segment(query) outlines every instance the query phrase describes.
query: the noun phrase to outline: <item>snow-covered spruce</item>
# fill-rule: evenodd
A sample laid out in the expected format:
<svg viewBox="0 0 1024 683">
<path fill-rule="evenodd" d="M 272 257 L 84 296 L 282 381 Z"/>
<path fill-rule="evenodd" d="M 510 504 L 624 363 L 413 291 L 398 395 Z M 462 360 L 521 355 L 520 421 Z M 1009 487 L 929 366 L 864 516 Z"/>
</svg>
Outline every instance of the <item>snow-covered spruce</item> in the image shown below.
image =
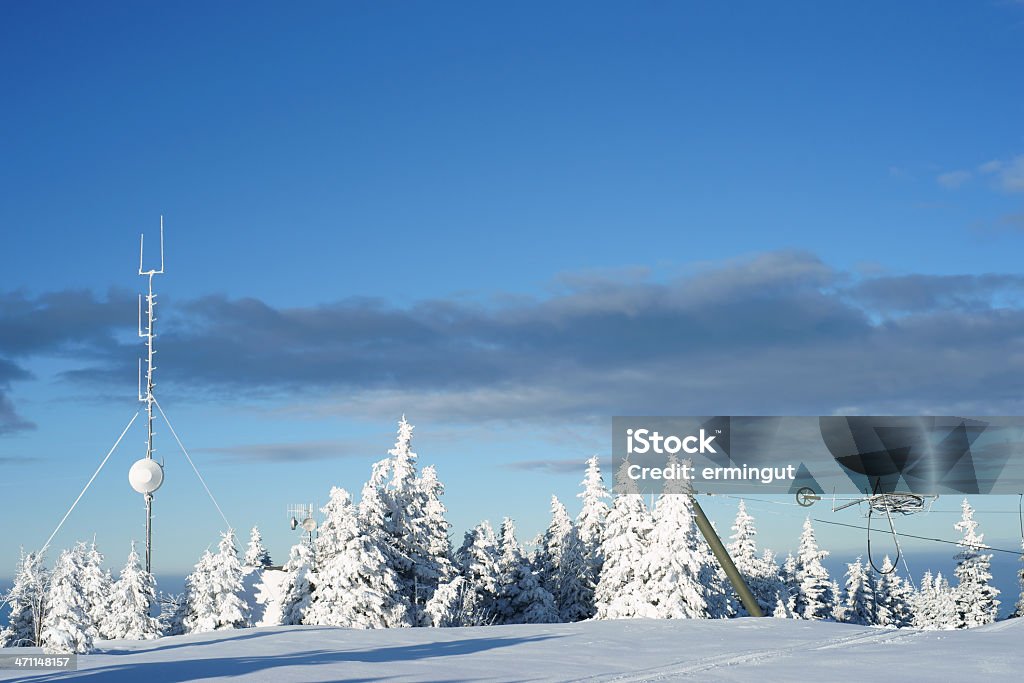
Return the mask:
<svg viewBox="0 0 1024 683">
<path fill-rule="evenodd" d="M 964 534 L 959 544 L 964 549 L 956 556 L 957 564 L 954 572 L 959 582 L 954 592 L 958 628 L 968 628 L 995 622 L 1000 602 L 997 598 L 999 592 L 991 583 L 990 562 L 993 555 L 980 552 L 986 546 L 983 541 L 984 535 L 977 533 L 978 522 L 973 518 L 974 510 L 965 497 L 962 503 L 962 519 L 953 526 Z"/>
<path fill-rule="evenodd" d="M 653 618 L 708 618 L 712 616 L 708 603 L 708 585 L 702 582 L 705 556 L 703 544 L 695 525 L 689 496 L 682 493 L 665 492 L 658 497 L 653 514 L 654 522 L 647 547 L 648 551 L 643 556 L 641 574 L 645 577 L 642 596 L 646 604 L 643 611 L 637 615 Z"/>
<path fill-rule="evenodd" d="M 143 569 L 133 540 L 127 561 L 121 572 L 118 581 L 114 584 L 108 610 L 103 620 L 101 630 L 104 638 L 140 640 L 156 638 L 161 635 L 161 627 L 157 620 L 151 616 L 156 602 L 155 591 L 155 581 L 151 574 Z"/>
<path fill-rule="evenodd" d="M 213 589 L 210 577 L 213 571 L 214 555 L 206 548 L 186 580 L 185 614 L 182 620 L 182 626 L 185 633 L 205 632 L 214 630 L 216 626 L 214 615 Z"/>
<path fill-rule="evenodd" d="M 828 572 L 820 561 L 829 555 L 828 551 L 819 549 L 809 516 L 804 523 L 795 563 L 795 579 L 797 591 L 795 608 L 800 617 L 806 619 L 831 619 L 834 607 L 836 590 L 835 585 L 831 582 Z"/>
<path fill-rule="evenodd" d="M 257 526 L 254 525 L 250 533 L 250 538 L 244 558 L 243 563 L 247 567 L 261 568 L 269 566 L 272 564 L 271 558 L 269 552 L 264 545 L 261 533 Z"/>
<path fill-rule="evenodd" d="M 306 543 L 300 543 L 292 546 L 288 560 L 283 568 L 286 573 L 286 578 L 282 587 L 278 608 L 280 617 L 275 622 L 283 625 L 298 625 L 304 623 L 305 612 L 311 602 L 313 567 L 313 551 Z"/>
<path fill-rule="evenodd" d="M 461 594 L 461 604 L 458 608 L 462 626 L 491 625 L 499 620 L 498 605 L 498 564 L 499 554 L 496 537 L 489 522 L 485 520 L 465 534 L 463 543 L 456 555 L 456 560 L 465 584 L 458 589 Z"/>
<path fill-rule="evenodd" d="M 891 559 L 886 554 L 881 569 L 881 573 L 875 581 L 875 625 L 900 628 L 911 626 L 912 620 L 911 600 L 914 592 L 912 588 L 897 572 Z"/>
<path fill-rule="evenodd" d="M 44 564 L 42 556 L 36 553 L 26 553 L 22 550 L 12 588 L 3 599 L 10 607 L 8 623 L 0 632 L 0 647 L 27 647 L 39 645 L 46 601 L 46 595 L 49 587 L 50 575 Z"/>
<path fill-rule="evenodd" d="M 780 575 L 780 571 L 770 550 L 766 549 L 759 557 L 757 553 L 755 520 L 747 511 L 745 501 L 740 500 L 735 520 L 732 528 L 733 534 L 727 548 L 738 569 L 743 576 L 764 614 L 773 614 L 781 602 L 785 612 L 785 605 L 789 598 L 789 593 Z M 746 614 L 746 610 L 740 604 L 737 608 L 741 615 Z"/>
<path fill-rule="evenodd" d="M 94 540 L 85 549 L 82 580 L 84 591 L 88 601 L 90 617 L 97 638 L 112 638 L 104 629 L 105 619 L 111 607 L 110 602 L 112 597 L 113 581 L 110 571 L 102 568 L 103 556 L 99 551 Z"/>
<path fill-rule="evenodd" d="M 922 579 L 920 590 L 914 594 L 911 602 L 913 615 L 912 624 L 914 628 L 926 630 L 948 630 L 957 628 L 957 613 L 955 599 L 953 590 L 941 573 L 933 576 L 929 570 Z"/>
<path fill-rule="evenodd" d="M 467 583 L 463 576 L 457 576 L 439 585 L 431 599 L 426 605 L 424 610 L 429 626 L 438 627 L 453 627 L 462 626 L 467 620 L 465 616 L 463 606 Z"/>
<path fill-rule="evenodd" d="M 161 592 L 158 598 L 160 609 L 158 620 L 161 636 L 172 636 L 185 634 L 186 630 L 184 622 L 188 612 L 188 598 L 187 593 L 170 594 Z"/>
<path fill-rule="evenodd" d="M 375 541 L 359 528 L 357 511 L 347 491 L 334 486 L 328 503 L 323 509 L 325 531 L 316 539 L 316 573 L 314 578 L 312 598 L 303 618 L 305 624 L 328 625 L 358 628 L 381 628 L 409 625 L 409 605 L 399 590 L 398 580 Z"/>
<path fill-rule="evenodd" d="M 552 495 L 551 510 L 551 521 L 541 540 L 538 556 L 537 567 L 541 583 L 553 596 L 559 613 L 559 621 L 572 622 L 588 618 L 592 608 L 592 590 L 587 587 L 585 577 L 587 573 L 582 543 L 575 526 L 561 502 Z"/>
<path fill-rule="evenodd" d="M 583 559 L 580 575 L 582 591 L 580 598 L 584 618 L 588 618 L 596 614 L 595 599 L 594 595 L 601 576 L 604 560 L 603 549 L 606 521 L 609 511 L 608 501 L 611 496 L 604 484 L 599 465 L 599 460 L 596 455 L 587 460 L 587 471 L 581 484 L 583 491 L 577 495 L 582 501 L 582 508 L 575 522 Z"/>
<path fill-rule="evenodd" d="M 450 535 L 451 524 L 446 519 L 447 510 L 441 499 L 444 492 L 444 486 L 438 478 L 435 466 L 430 465 L 424 468 L 418 483 L 424 502 L 423 511 L 424 519 L 421 527 L 424 533 L 422 544 L 423 552 L 429 564 L 430 577 L 429 584 L 431 593 L 442 583 L 452 580 L 456 575 L 452 554 Z"/>
<path fill-rule="evenodd" d="M 191 633 L 244 627 L 248 625 L 249 607 L 241 598 L 243 570 L 239 560 L 234 532 L 230 529 L 223 533 L 216 554 L 206 551 L 187 580 L 187 614 L 183 621 L 186 631 Z"/>
<path fill-rule="evenodd" d="M 1015 608 L 1014 616 L 1019 618 L 1024 616 L 1024 566 L 1018 572 L 1018 577 L 1020 588 L 1020 593 Z M 1024 563 L 1024 538 L 1022 538 L 1022 552 L 1020 561 Z"/>
<path fill-rule="evenodd" d="M 84 543 L 79 543 L 72 549 L 63 551 L 57 561 L 50 583 L 42 625 L 40 643 L 46 653 L 87 653 L 93 651 L 96 630 L 90 614 L 90 605 L 83 583 L 84 566 L 87 550 Z"/>
<path fill-rule="evenodd" d="M 647 616 L 648 604 L 645 598 L 646 566 L 643 559 L 648 551 L 653 522 L 640 493 L 623 493 L 616 496 L 607 517 L 601 548 L 603 565 L 595 594 L 596 617 L 602 619 L 634 618 Z"/>
<path fill-rule="evenodd" d="M 388 451 L 389 458 L 374 465 L 370 481 L 364 486 L 359 506 L 360 527 L 371 537 L 395 575 L 401 600 L 410 605 L 410 625 L 428 625 L 430 620 L 424 609 L 439 584 L 451 581 L 455 574 L 448 537 L 449 525 L 445 517 L 446 510 L 441 500 L 444 489 L 433 466 L 425 468 L 421 477 L 417 477 L 417 455 L 412 449 L 413 426 L 403 417 L 399 423 L 395 446 Z"/>
<path fill-rule="evenodd" d="M 542 586 L 530 563 L 516 539 L 514 523 L 510 518 L 506 518 L 502 524 L 499 540 L 500 558 L 498 564 L 498 592 L 497 611 L 500 622 L 506 624 L 524 624 L 551 623 L 559 621 L 558 612 L 551 593 Z"/>
<path fill-rule="evenodd" d="M 845 588 L 841 599 L 837 604 L 834 611 L 834 616 L 836 620 L 859 625 L 872 625 L 876 623 L 875 605 L 876 597 L 874 577 L 858 557 L 853 563 L 849 563 L 846 575 Z"/>
</svg>

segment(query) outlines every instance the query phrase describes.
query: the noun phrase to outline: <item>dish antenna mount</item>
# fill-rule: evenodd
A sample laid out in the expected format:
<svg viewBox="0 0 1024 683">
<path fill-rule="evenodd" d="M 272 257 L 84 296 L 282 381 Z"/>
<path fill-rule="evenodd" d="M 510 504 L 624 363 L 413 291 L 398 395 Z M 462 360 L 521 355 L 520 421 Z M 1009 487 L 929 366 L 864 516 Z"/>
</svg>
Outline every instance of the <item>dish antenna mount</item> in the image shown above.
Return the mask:
<svg viewBox="0 0 1024 683">
<path fill-rule="evenodd" d="M 287 513 L 291 530 L 301 530 L 304 535 L 304 541 L 311 549 L 313 545 L 314 533 L 317 527 L 317 523 L 313 515 L 315 507 L 311 502 L 310 504 L 292 504 L 287 507 Z"/>
</svg>

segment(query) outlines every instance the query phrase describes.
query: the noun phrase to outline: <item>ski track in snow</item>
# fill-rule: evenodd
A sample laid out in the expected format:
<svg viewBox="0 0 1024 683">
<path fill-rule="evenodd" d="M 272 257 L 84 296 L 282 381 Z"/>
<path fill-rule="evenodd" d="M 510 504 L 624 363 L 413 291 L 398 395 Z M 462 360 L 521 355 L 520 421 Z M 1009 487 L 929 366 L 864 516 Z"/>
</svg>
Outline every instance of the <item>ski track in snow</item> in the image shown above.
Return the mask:
<svg viewBox="0 0 1024 683">
<path fill-rule="evenodd" d="M 656 667 L 623 675 L 588 677 L 577 680 L 595 682 L 603 681 L 619 683 L 640 683 L 651 681 L 671 680 L 700 674 L 724 667 L 751 664 L 755 665 L 770 660 L 795 656 L 810 651 L 852 647 L 883 642 L 892 643 L 919 635 L 919 631 L 908 631 L 887 630 L 876 633 L 863 633 L 843 638 L 833 638 L 799 644 L 782 648 L 758 650 L 737 655 L 721 655 L 702 658 L 694 662 L 681 661 L 673 665 Z"/>
</svg>

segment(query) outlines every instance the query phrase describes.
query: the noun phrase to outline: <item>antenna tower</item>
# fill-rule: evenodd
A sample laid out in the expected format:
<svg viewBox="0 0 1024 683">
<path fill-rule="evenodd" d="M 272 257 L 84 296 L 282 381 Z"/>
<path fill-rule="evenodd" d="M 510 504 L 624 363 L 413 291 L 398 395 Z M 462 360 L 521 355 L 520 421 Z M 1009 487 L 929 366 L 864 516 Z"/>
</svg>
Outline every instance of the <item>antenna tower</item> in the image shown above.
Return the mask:
<svg viewBox="0 0 1024 683">
<path fill-rule="evenodd" d="M 147 420 L 146 458 L 135 461 L 129 473 L 129 480 L 133 488 L 144 495 L 146 506 L 146 571 L 151 572 L 152 540 L 152 510 L 153 494 L 163 482 L 163 463 L 157 463 L 153 456 L 154 452 L 154 406 L 156 401 L 154 395 L 154 356 L 156 352 L 154 348 L 156 295 L 153 290 L 153 277 L 164 273 L 163 220 L 161 215 L 160 222 L 160 268 L 144 270 L 143 260 L 144 250 L 144 234 L 140 236 L 139 275 L 148 278 L 148 292 L 146 296 L 146 327 L 142 326 L 142 294 L 138 300 L 138 336 L 146 341 L 145 393 L 143 393 L 143 380 L 142 359 L 139 359 L 138 386 L 138 401 L 145 403 Z"/>
</svg>

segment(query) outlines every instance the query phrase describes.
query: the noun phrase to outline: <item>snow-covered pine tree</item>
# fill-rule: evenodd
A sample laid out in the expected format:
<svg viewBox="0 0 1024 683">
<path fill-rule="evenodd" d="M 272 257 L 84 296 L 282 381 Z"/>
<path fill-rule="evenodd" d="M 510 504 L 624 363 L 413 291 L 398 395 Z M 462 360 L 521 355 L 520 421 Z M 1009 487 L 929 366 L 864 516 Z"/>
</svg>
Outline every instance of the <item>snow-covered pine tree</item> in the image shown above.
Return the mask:
<svg viewBox="0 0 1024 683">
<path fill-rule="evenodd" d="M 224 629 L 243 628 L 249 625 L 249 605 L 241 598 L 244 573 L 239 559 L 234 530 L 229 529 L 221 535 L 211 577 L 217 625 L 216 629 Z"/>
<path fill-rule="evenodd" d="M 187 608 L 183 622 L 186 632 L 193 633 L 227 629 L 242 628 L 248 625 L 249 608 L 246 602 L 241 599 L 243 570 L 239 560 L 234 532 L 230 529 L 221 535 L 217 553 L 213 554 L 206 550 L 190 576 L 186 579 L 187 593 Z"/>
<path fill-rule="evenodd" d="M 705 587 L 707 595 L 708 614 L 710 618 L 732 618 L 738 614 L 738 600 L 730 583 L 723 569 L 718 561 L 714 556 L 709 545 L 701 537 L 698 547 L 702 555 L 701 570 L 701 584 Z M 717 526 L 712 521 L 714 532 L 718 535 Z"/>
<path fill-rule="evenodd" d="M 699 537 L 695 524 L 689 495 L 666 490 L 658 497 L 653 513 L 653 527 L 648 538 L 647 549 L 642 558 L 643 600 L 648 604 L 639 616 L 664 619 L 707 618 L 711 616 L 708 601 L 709 585 L 701 582 L 710 576 L 711 567 L 704 568 L 706 559 L 703 539 Z"/>
<path fill-rule="evenodd" d="M 558 570 L 559 574 L 557 594 L 554 593 L 559 612 L 559 620 L 566 623 L 584 620 L 591 617 L 593 613 L 593 590 L 587 580 L 588 567 L 583 544 L 579 537 L 576 526 L 566 513 L 568 523 L 567 532 L 562 540 Z"/>
<path fill-rule="evenodd" d="M 909 627 L 912 621 L 911 600 L 913 593 L 912 587 L 901 578 L 891 560 L 887 554 L 882 562 L 881 575 L 875 580 L 875 625 L 899 628 Z"/>
<path fill-rule="evenodd" d="M 583 560 L 580 575 L 583 591 L 580 597 L 580 603 L 586 618 L 593 616 L 596 612 L 594 593 L 599 582 L 604 560 L 602 551 L 606 521 L 609 511 L 608 501 L 612 498 L 604 484 L 599 465 L 599 460 L 596 455 L 587 460 L 587 470 L 581 485 L 583 489 L 577 496 L 582 499 L 582 509 L 576 521 L 576 528 L 580 543 Z"/>
<path fill-rule="evenodd" d="M 935 610 L 936 618 L 936 628 L 943 630 L 950 630 L 958 627 L 958 613 L 955 590 L 940 573 L 935 576 L 933 584 L 936 606 Z"/>
<path fill-rule="evenodd" d="M 831 582 L 828 572 L 820 560 L 829 555 L 828 551 L 819 549 L 809 516 L 804 523 L 796 559 L 795 577 L 797 585 L 796 610 L 803 619 L 831 619 L 835 601 L 835 585 Z"/>
<path fill-rule="evenodd" d="M 593 603 L 593 591 L 585 579 L 586 573 L 586 559 L 583 554 L 583 546 L 579 539 L 577 528 L 573 524 L 565 541 L 562 556 L 561 577 L 557 599 L 560 620 L 567 623 L 584 620 L 592 617 Z"/>
<path fill-rule="evenodd" d="M 76 546 L 76 551 L 82 553 L 80 560 L 82 567 L 81 583 L 83 591 L 87 601 L 90 620 L 93 625 L 94 633 L 94 638 L 108 638 L 113 637 L 104 632 L 103 626 L 110 607 L 113 583 L 112 577 L 109 571 L 102 568 L 103 556 L 99 551 L 94 540 L 87 547 L 84 543 Z"/>
<path fill-rule="evenodd" d="M 796 557 L 790 551 L 786 557 L 779 571 L 779 578 L 785 591 L 780 600 L 781 606 L 777 605 L 772 615 L 778 618 L 780 614 L 786 614 L 788 618 L 801 619 L 798 601 L 799 597 L 799 588 L 796 577 L 798 566 Z"/>
<path fill-rule="evenodd" d="M 854 563 L 849 563 L 842 598 L 837 604 L 834 611 L 834 616 L 838 621 L 860 625 L 873 625 L 875 621 L 875 599 L 874 582 L 862 562 L 859 556 Z"/>
<path fill-rule="evenodd" d="M 336 486 L 331 490 L 330 502 L 323 508 L 324 526 L 330 532 L 317 538 L 316 569 L 312 599 L 306 611 L 303 623 L 309 624 L 342 626 L 356 628 L 383 628 L 409 625 L 409 606 L 399 590 L 397 578 L 386 562 L 385 557 L 373 540 L 359 528 L 357 511 L 347 491 Z"/>
<path fill-rule="evenodd" d="M 559 619 L 564 622 L 573 622 L 588 618 L 592 597 L 584 582 L 584 565 L 583 548 L 576 529 L 564 506 L 556 497 L 552 495 L 551 510 L 551 522 L 540 540 L 536 564 L 541 583 L 553 596 L 559 612 Z"/>
<path fill-rule="evenodd" d="M 298 625 L 304 623 L 304 614 L 310 603 L 312 591 L 311 578 L 313 570 L 313 551 L 306 543 L 300 543 L 292 546 L 288 560 L 282 569 L 288 574 L 282 586 L 280 601 L 280 625 Z"/>
<path fill-rule="evenodd" d="M 84 559 L 88 552 L 84 543 L 79 543 L 73 549 L 62 551 L 53 573 L 47 598 L 40 643 L 46 653 L 73 653 L 84 654 L 92 651 L 95 631 L 89 611 L 90 604 L 83 585 Z"/>
<path fill-rule="evenodd" d="M 386 491 L 392 544 L 396 551 L 392 555 L 397 561 L 393 563 L 401 594 L 413 608 L 415 625 L 423 606 L 436 586 L 436 578 L 433 573 L 427 549 L 428 535 L 425 526 L 426 503 L 422 488 L 418 485 L 416 466 L 418 456 L 412 449 L 412 435 L 414 427 L 403 416 L 399 423 L 395 446 L 387 452 L 391 457 L 392 479 Z"/>
<path fill-rule="evenodd" d="M 933 583 L 934 579 L 929 569 L 923 576 L 920 583 L 920 588 L 911 597 L 911 608 L 913 615 L 912 626 L 917 629 L 928 630 L 934 629 L 936 624 L 935 609 L 935 599 Z"/>
<path fill-rule="evenodd" d="M 155 581 L 151 574 L 143 569 L 133 541 L 127 561 L 121 572 L 118 581 L 114 584 L 108 612 L 104 617 L 101 631 L 105 638 L 114 639 L 146 640 L 161 637 L 161 627 L 157 619 L 151 617 L 156 601 Z"/>
<path fill-rule="evenodd" d="M 389 458 L 375 462 L 371 467 L 371 477 L 362 487 L 358 509 L 360 525 L 367 533 L 371 534 L 380 545 L 387 545 L 390 541 L 391 533 L 387 527 L 389 512 L 387 503 L 385 499 L 385 490 L 390 473 L 392 463 Z"/>
<path fill-rule="evenodd" d="M 777 609 L 779 602 L 788 600 L 789 593 L 780 576 L 779 569 L 770 550 L 766 550 L 759 557 L 756 545 L 756 528 L 753 517 L 747 512 L 745 502 L 741 498 L 732 530 L 734 532 L 727 547 L 730 555 L 764 613 L 771 614 Z M 740 615 L 747 615 L 745 608 L 741 604 L 736 606 Z"/>
<path fill-rule="evenodd" d="M 562 551 L 565 538 L 568 534 L 572 524 L 564 505 L 553 494 L 550 506 L 551 520 L 545 531 L 535 539 L 536 551 L 533 564 L 542 585 L 555 597 L 557 606 L 558 587 L 560 582 Z"/>
<path fill-rule="evenodd" d="M 31 647 L 39 644 L 50 577 L 49 573 L 44 565 L 42 556 L 36 553 L 26 553 L 22 550 L 12 588 L 3 599 L 10 607 L 8 623 L 0 632 L 0 647 Z"/>
<path fill-rule="evenodd" d="M 465 579 L 461 576 L 455 576 L 450 580 L 440 584 L 431 599 L 424 608 L 424 612 L 428 621 L 428 626 L 439 627 L 455 627 L 463 625 L 463 598 L 466 585 Z"/>
<path fill-rule="evenodd" d="M 462 597 L 461 614 L 462 625 L 467 626 L 495 624 L 499 618 L 498 605 L 498 567 L 499 553 L 494 532 L 489 522 L 485 520 L 465 534 L 464 541 L 456 555 L 461 575 L 466 581 L 461 590 Z"/>
<path fill-rule="evenodd" d="M 258 526 L 254 525 L 251 530 L 249 543 L 243 561 L 244 565 L 249 567 L 260 568 L 270 566 L 272 563 L 270 555 L 263 543 L 262 536 Z"/>
<path fill-rule="evenodd" d="M 983 541 L 983 534 L 976 533 L 978 523 L 974 518 L 974 510 L 965 497 L 962 503 L 962 519 L 953 526 L 964 534 L 959 544 L 963 549 L 956 557 L 958 562 L 954 572 L 959 582 L 954 593 L 957 616 L 957 628 L 969 628 L 994 622 L 997 616 L 1000 602 L 997 598 L 999 592 L 991 583 L 990 563 L 992 555 L 982 553 L 980 549 L 987 548 Z"/>
<path fill-rule="evenodd" d="M 165 593 L 160 593 L 158 600 L 160 607 L 160 613 L 158 619 L 161 636 L 183 635 L 186 631 L 184 621 L 187 615 L 188 603 L 186 593 L 175 594 Z"/>
<path fill-rule="evenodd" d="M 215 612 L 214 589 L 212 575 L 214 571 L 215 557 L 207 548 L 195 566 L 193 571 L 186 579 L 186 589 L 184 615 L 182 619 L 183 630 L 187 633 L 198 633 L 212 631 L 217 628 L 217 616 Z"/>
<path fill-rule="evenodd" d="M 645 555 L 648 551 L 653 525 L 651 515 L 640 494 L 635 492 L 635 483 L 625 476 L 625 462 L 619 473 L 623 492 L 617 495 L 607 516 L 600 553 L 603 558 L 603 565 L 595 593 L 596 618 L 603 619 L 634 618 L 646 616 L 649 610 L 646 595 Z"/>
<path fill-rule="evenodd" d="M 457 575 L 452 559 L 452 549 L 449 535 L 451 526 L 446 517 L 447 510 L 441 499 L 444 492 L 444 486 L 438 478 L 435 466 L 430 465 L 425 467 L 417 484 L 424 501 L 424 516 L 422 527 L 424 534 L 421 545 L 425 560 L 429 564 L 428 571 L 424 573 L 426 579 L 426 586 L 419 586 L 420 595 L 432 594 L 440 584 L 448 582 Z"/>
<path fill-rule="evenodd" d="M 757 573 L 754 568 L 758 560 L 756 542 L 756 529 L 753 518 L 747 511 L 745 502 L 742 498 L 738 503 L 737 513 L 732 528 L 733 534 L 730 539 L 727 549 L 737 568 L 748 580 Z"/>
<path fill-rule="evenodd" d="M 523 552 L 516 538 L 514 523 L 509 517 L 504 519 L 499 538 L 499 549 L 501 553 L 498 565 L 498 612 L 500 622 L 506 624 L 521 624 L 552 623 L 558 621 L 558 612 L 551 593 L 541 585 L 527 557 Z"/>
<path fill-rule="evenodd" d="M 921 582 L 920 590 L 912 597 L 913 627 L 925 630 L 947 630 L 957 628 L 957 611 L 953 590 L 940 573 L 933 577 L 931 572 L 926 572 Z"/>
<path fill-rule="evenodd" d="M 1015 608 L 1014 615 L 1019 618 L 1024 616 L 1024 566 L 1018 572 L 1018 579 L 1020 587 L 1020 593 Z M 1022 538 L 1022 554 L 1020 560 L 1024 563 L 1024 538 Z"/>
<path fill-rule="evenodd" d="M 433 467 L 424 468 L 422 477 L 417 477 L 416 465 L 417 457 L 411 446 L 413 427 L 403 416 L 399 423 L 396 444 L 388 452 L 389 458 L 375 464 L 371 478 L 363 488 L 359 509 L 361 526 L 374 541 L 397 577 L 401 598 L 414 607 L 410 613 L 416 622 L 428 623 L 422 609 L 438 585 L 454 576 L 445 507 L 441 501 L 443 488 Z"/>
</svg>

